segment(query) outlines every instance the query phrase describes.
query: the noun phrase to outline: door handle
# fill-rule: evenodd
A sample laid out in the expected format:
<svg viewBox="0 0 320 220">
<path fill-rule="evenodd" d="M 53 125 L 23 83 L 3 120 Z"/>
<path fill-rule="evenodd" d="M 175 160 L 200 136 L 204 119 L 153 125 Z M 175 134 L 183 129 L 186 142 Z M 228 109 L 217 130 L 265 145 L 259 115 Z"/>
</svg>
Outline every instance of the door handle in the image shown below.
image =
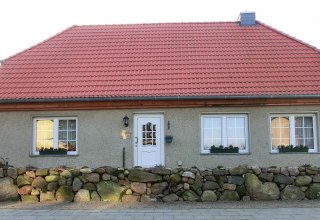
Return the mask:
<svg viewBox="0 0 320 220">
<path fill-rule="evenodd" d="M 138 137 L 135 137 L 135 144 L 138 144 Z"/>
</svg>

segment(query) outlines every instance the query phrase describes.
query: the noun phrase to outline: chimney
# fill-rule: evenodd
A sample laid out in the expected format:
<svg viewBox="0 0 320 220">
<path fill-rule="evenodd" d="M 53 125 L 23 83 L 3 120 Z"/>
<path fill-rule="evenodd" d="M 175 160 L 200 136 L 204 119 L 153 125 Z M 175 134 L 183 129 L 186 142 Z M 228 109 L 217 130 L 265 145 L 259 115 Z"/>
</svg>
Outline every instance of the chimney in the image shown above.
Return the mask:
<svg viewBox="0 0 320 220">
<path fill-rule="evenodd" d="M 256 21 L 255 12 L 241 12 L 240 15 L 240 26 L 254 26 L 256 25 Z"/>
<path fill-rule="evenodd" d="M 0 60 L 0 65 L 1 67 L 4 63 L 4 60 Z"/>
</svg>

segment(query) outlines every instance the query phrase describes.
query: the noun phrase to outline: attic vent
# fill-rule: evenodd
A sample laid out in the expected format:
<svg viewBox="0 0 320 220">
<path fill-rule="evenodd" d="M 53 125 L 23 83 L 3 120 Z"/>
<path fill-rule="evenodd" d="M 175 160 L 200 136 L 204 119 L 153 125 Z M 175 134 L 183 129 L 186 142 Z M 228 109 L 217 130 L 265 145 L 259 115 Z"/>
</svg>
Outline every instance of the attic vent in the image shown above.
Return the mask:
<svg viewBox="0 0 320 220">
<path fill-rule="evenodd" d="M 0 60 L 0 65 L 1 67 L 4 63 L 4 60 Z"/>
<path fill-rule="evenodd" d="M 241 12 L 240 15 L 240 26 L 252 26 L 256 25 L 256 21 L 255 12 Z"/>
</svg>

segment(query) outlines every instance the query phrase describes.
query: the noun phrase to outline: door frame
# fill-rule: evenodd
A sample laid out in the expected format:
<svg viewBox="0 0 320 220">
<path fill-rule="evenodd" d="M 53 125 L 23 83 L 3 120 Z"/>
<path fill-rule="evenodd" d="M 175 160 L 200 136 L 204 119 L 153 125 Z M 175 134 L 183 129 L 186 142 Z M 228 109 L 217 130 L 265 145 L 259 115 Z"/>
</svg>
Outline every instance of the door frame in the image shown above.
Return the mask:
<svg viewBox="0 0 320 220">
<path fill-rule="evenodd" d="M 136 113 L 138 114 L 134 114 L 133 127 L 133 139 L 132 143 L 133 149 L 133 166 L 138 166 L 138 148 L 136 144 L 135 145 L 137 135 L 138 133 L 138 119 L 141 118 L 160 118 L 160 163 L 162 163 L 158 165 L 165 165 L 165 144 L 164 140 L 165 140 L 164 116 L 163 114 L 145 113 Z"/>
</svg>

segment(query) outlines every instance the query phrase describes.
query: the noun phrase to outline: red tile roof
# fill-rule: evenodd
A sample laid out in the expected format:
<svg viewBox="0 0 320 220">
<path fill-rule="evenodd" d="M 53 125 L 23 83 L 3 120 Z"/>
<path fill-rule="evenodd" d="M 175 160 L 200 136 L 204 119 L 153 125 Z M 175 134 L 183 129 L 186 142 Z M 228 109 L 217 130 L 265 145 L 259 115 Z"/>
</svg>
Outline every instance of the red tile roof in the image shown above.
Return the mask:
<svg viewBox="0 0 320 220">
<path fill-rule="evenodd" d="M 7 59 L 0 69 L 0 100 L 51 99 L 102 98 L 130 98 L 199 97 L 252 96 L 289 95 L 320 95 L 320 50 L 288 36 L 259 22 L 257 26 L 241 26 L 236 22 L 212 22 L 210 23 L 177 23 L 91 26 L 74 26 L 41 43 Z"/>
</svg>

